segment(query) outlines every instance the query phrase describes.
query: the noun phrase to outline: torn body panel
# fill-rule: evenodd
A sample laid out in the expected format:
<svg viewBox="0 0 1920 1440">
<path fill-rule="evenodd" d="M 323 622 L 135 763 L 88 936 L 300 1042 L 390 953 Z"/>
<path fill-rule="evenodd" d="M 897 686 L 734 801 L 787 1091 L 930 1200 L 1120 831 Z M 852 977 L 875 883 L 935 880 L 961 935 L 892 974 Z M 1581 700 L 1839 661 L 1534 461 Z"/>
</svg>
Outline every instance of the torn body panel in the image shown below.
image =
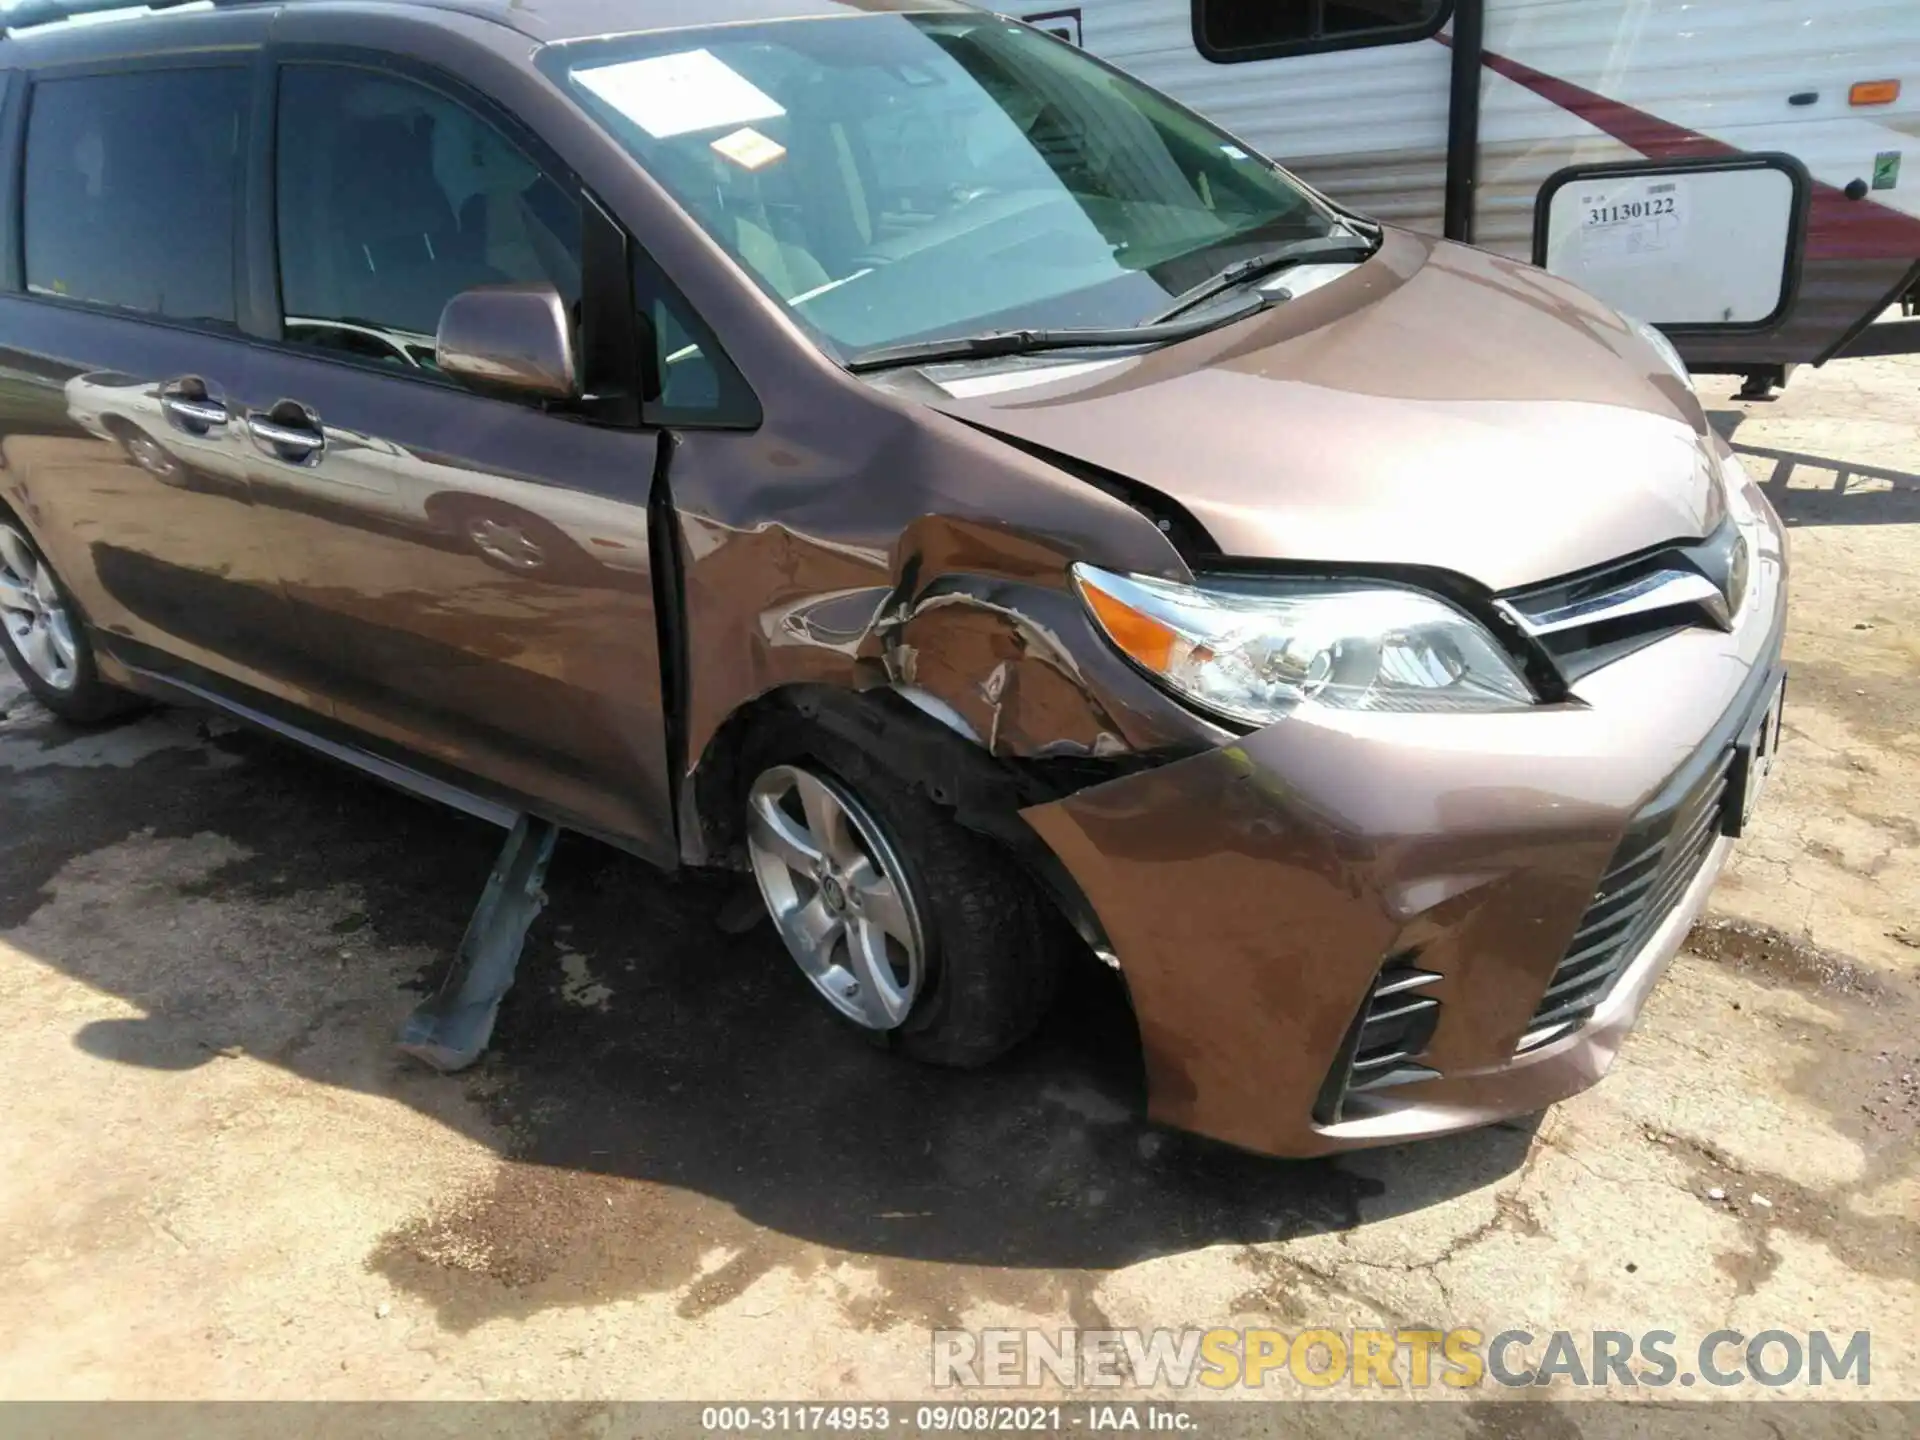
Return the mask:
<svg viewBox="0 0 1920 1440">
<path fill-rule="evenodd" d="M 775 413 L 757 434 L 689 433 L 677 447 L 668 484 L 681 533 L 687 668 L 682 854 L 692 864 L 722 860 L 712 842 L 731 822 L 712 813 L 721 792 L 701 783 L 701 770 L 723 763 L 731 729 L 754 703 L 793 687 L 829 687 L 853 694 L 894 691 L 918 714 L 998 762 L 1097 761 L 1192 754 L 1219 743 L 1227 734 L 1174 703 L 1104 644 L 1070 587 L 1070 565 L 1089 554 L 1118 555 L 1134 571 L 1183 579 L 1188 567 L 1165 535 L 1135 509 L 1013 448 L 924 410 L 882 430 L 873 420 L 902 403 L 864 390 L 851 397 L 823 386 L 823 405 L 804 417 Z M 859 402 L 865 432 L 882 436 L 850 475 L 843 454 L 809 444 L 809 432 L 832 421 L 818 410 Z M 781 476 L 778 486 L 738 484 L 754 474 Z M 856 484 L 866 504 L 845 503 Z"/>
</svg>

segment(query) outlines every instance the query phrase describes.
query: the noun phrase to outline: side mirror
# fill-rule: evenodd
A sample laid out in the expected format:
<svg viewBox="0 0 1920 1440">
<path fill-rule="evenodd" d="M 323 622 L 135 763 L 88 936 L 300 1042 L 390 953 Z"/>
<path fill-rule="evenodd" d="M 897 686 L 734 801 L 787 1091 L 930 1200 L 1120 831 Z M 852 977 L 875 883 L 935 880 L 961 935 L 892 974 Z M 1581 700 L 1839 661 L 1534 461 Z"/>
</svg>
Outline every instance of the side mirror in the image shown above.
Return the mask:
<svg viewBox="0 0 1920 1440">
<path fill-rule="evenodd" d="M 476 287 L 455 295 L 444 307 L 436 336 L 437 363 L 442 372 L 476 388 L 554 400 L 574 400 L 579 396 L 579 376 L 567 306 L 555 288 L 547 282 Z"/>
</svg>

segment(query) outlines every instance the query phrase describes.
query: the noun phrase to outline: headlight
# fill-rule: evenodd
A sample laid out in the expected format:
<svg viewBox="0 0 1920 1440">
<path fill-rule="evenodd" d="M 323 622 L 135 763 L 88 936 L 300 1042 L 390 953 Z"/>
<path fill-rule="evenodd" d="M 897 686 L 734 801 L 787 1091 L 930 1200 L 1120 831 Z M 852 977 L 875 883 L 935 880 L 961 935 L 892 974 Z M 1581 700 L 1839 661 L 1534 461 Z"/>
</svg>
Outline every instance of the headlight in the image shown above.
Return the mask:
<svg viewBox="0 0 1920 1440">
<path fill-rule="evenodd" d="M 1482 626 L 1442 600 L 1416 591 L 1360 584 L 1212 580 L 1196 587 L 1118 575 L 1079 563 L 1072 570 L 1080 594 L 1101 628 L 1119 649 L 1172 691 L 1208 712 L 1256 726 L 1272 723 L 1305 702 L 1344 710 L 1473 712 L 1525 708 L 1535 697 L 1514 664 Z"/>
<path fill-rule="evenodd" d="M 1631 331 L 1653 348 L 1662 360 L 1675 375 L 1691 387 L 1692 381 L 1688 367 L 1676 349 L 1664 334 L 1651 324 L 1623 313 L 1620 318 L 1624 320 Z"/>
</svg>

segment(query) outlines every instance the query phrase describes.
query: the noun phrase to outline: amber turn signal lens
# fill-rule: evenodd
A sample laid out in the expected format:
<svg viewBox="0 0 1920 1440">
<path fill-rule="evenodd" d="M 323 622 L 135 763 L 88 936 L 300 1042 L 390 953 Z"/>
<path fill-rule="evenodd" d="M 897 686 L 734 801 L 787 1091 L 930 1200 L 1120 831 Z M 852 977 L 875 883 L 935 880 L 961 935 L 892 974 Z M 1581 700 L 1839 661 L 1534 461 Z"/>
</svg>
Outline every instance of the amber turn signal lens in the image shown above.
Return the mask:
<svg viewBox="0 0 1920 1440">
<path fill-rule="evenodd" d="M 1176 633 L 1162 622 L 1128 605 L 1082 578 L 1080 584 L 1088 604 L 1111 639 L 1136 661 L 1155 673 L 1164 674 L 1171 667 Z"/>
<path fill-rule="evenodd" d="M 1857 82 L 1851 88 L 1849 94 L 1850 104 L 1854 106 L 1870 106 L 1890 104 L 1899 99 L 1903 83 L 1897 79 Z"/>
</svg>

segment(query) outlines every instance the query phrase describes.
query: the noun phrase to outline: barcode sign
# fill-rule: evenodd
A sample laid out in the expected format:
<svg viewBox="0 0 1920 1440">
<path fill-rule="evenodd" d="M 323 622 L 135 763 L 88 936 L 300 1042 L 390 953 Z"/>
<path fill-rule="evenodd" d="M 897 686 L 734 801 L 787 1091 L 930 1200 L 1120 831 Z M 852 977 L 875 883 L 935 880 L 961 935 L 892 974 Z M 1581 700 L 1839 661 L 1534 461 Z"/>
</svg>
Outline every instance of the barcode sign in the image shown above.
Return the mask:
<svg viewBox="0 0 1920 1440">
<path fill-rule="evenodd" d="M 1687 224 L 1685 183 L 1675 180 L 1622 179 L 1611 183 L 1595 182 L 1580 194 L 1580 236 L 1582 253 L 1590 264 L 1628 264 L 1672 254 L 1683 242 Z"/>
</svg>

